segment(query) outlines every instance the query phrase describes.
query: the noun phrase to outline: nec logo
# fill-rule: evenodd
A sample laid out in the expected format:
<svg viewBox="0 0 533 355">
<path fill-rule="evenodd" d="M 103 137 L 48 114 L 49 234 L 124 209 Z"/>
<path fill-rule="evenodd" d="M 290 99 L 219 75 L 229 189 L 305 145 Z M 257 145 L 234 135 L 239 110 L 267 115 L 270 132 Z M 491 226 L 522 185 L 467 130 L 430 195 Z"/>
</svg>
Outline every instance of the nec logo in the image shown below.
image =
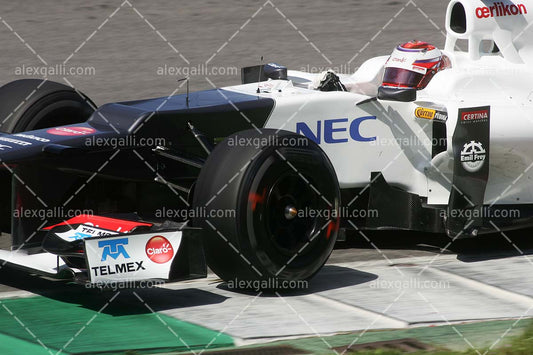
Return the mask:
<svg viewBox="0 0 533 355">
<path fill-rule="evenodd" d="M 130 257 L 127 252 L 124 246 L 128 244 L 128 238 L 123 238 L 121 239 L 98 241 L 98 247 L 103 249 L 102 257 L 101 261 L 106 261 L 108 256 L 109 256 L 116 260 L 121 254 L 125 259 L 129 259 Z"/>
<path fill-rule="evenodd" d="M 350 140 L 361 142 L 370 142 L 376 140 L 376 136 L 370 137 L 364 137 L 360 132 L 360 127 L 363 122 L 367 120 L 375 120 L 377 116 L 366 116 L 364 117 L 356 118 L 348 124 L 349 120 L 348 118 L 324 120 L 324 121 L 316 121 L 316 129 L 310 128 L 306 122 L 298 122 L 296 125 L 296 132 L 305 136 L 312 140 L 317 144 L 321 144 L 322 141 L 327 144 L 333 144 L 346 143 Z"/>
</svg>

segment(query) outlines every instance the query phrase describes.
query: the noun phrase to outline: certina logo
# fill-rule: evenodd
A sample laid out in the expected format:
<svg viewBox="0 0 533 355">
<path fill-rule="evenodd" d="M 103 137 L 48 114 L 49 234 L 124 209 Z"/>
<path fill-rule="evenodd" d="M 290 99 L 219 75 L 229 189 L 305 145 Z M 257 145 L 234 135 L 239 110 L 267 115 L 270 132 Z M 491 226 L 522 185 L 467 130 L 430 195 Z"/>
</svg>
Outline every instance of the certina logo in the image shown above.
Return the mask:
<svg viewBox="0 0 533 355">
<path fill-rule="evenodd" d="M 461 115 L 461 120 L 464 121 L 472 121 L 485 120 L 489 118 L 489 111 L 487 110 L 479 110 L 481 111 L 463 112 Z"/>
<path fill-rule="evenodd" d="M 509 16 L 514 16 L 518 15 L 527 14 L 527 7 L 523 4 L 517 4 L 519 5 L 511 4 L 505 4 L 501 2 L 496 2 L 493 6 L 487 7 L 480 7 L 476 8 L 476 16 L 481 19 L 484 18 L 500 17 Z"/>
<path fill-rule="evenodd" d="M 461 152 L 461 161 L 463 168 L 467 171 L 472 173 L 479 171 L 483 167 L 486 156 L 486 151 L 483 147 L 481 142 L 471 141 L 468 143 L 464 144 L 463 148 Z"/>
<path fill-rule="evenodd" d="M 316 128 L 312 128 L 305 122 L 298 122 L 296 125 L 296 132 L 305 136 L 312 140 L 317 144 L 321 144 L 322 141 L 327 144 L 333 144 L 346 143 L 350 140 L 361 142 L 370 142 L 376 140 L 376 136 L 363 136 L 361 132 L 360 133 L 362 122 L 369 120 L 376 120 L 376 116 L 367 116 L 363 117 L 357 118 L 349 122 L 349 118 L 332 119 L 316 122 Z"/>
<path fill-rule="evenodd" d="M 121 254 L 125 259 L 129 259 L 130 257 L 125 249 L 124 245 L 128 245 L 128 238 L 123 238 L 121 239 L 108 240 L 98 241 L 98 247 L 103 249 L 101 261 L 106 261 L 108 256 L 116 260 Z"/>
<path fill-rule="evenodd" d="M 82 136 L 92 134 L 96 132 L 96 130 L 92 128 L 86 127 L 56 127 L 58 128 L 54 128 L 47 130 L 47 133 L 54 135 L 65 136 Z"/>
<path fill-rule="evenodd" d="M 145 250 L 147 255 L 150 260 L 154 262 L 159 264 L 163 264 L 171 260 L 174 255 L 174 252 L 171 243 L 167 239 L 162 236 L 155 236 L 147 242 Z"/>
</svg>

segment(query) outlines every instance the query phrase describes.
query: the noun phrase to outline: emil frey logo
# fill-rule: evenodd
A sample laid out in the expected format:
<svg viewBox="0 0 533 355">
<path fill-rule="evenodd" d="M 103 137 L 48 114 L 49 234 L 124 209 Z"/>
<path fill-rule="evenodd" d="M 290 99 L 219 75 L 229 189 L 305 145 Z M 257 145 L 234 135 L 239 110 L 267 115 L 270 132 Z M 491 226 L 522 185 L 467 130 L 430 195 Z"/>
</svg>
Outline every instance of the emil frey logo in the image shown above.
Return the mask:
<svg viewBox="0 0 533 355">
<path fill-rule="evenodd" d="M 128 238 L 121 238 L 123 239 L 108 240 L 98 241 L 98 247 L 103 249 L 101 261 L 106 261 L 108 256 L 116 260 L 121 254 L 125 259 L 129 259 L 130 257 L 127 252 L 124 246 L 128 244 Z"/>
<path fill-rule="evenodd" d="M 171 260 L 174 255 L 174 252 L 171 243 L 167 239 L 162 236 L 155 236 L 147 242 L 145 251 L 149 259 L 154 262 L 159 264 L 163 264 Z"/>
<path fill-rule="evenodd" d="M 479 171 L 483 167 L 486 156 L 486 151 L 480 142 L 471 141 L 471 142 L 464 144 L 463 148 L 461 152 L 461 161 L 463 168 L 467 171 L 472 173 Z"/>
</svg>

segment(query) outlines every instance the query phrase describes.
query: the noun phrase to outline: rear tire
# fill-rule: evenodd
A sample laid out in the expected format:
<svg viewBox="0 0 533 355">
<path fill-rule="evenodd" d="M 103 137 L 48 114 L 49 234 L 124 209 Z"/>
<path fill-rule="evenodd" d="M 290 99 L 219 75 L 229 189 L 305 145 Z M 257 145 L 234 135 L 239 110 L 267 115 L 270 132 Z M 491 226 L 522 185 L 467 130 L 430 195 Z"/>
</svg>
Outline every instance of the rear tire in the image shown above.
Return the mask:
<svg viewBox="0 0 533 355">
<path fill-rule="evenodd" d="M 70 87 L 59 83 L 37 79 L 20 79 L 0 87 L 0 132 L 10 134 L 70 124 L 85 122 L 94 111 L 95 106 L 89 98 Z M 11 201 L 11 173 L 0 170 L 0 217 L 0 231 L 6 232 L 10 231 Z"/>
<path fill-rule="evenodd" d="M 340 191 L 334 170 L 325 153 L 311 140 L 291 132 L 264 129 L 260 133 L 255 130 L 240 132 L 229 137 L 217 145 L 206 162 L 198 178 L 193 203 L 194 211 L 201 211 L 204 216 L 195 220 L 195 224 L 203 228 L 206 257 L 209 267 L 222 279 L 229 282 L 234 280 L 242 283 L 235 283 L 235 288 L 249 288 L 251 284 L 244 281 L 269 280 L 261 284 L 261 288 L 279 288 L 284 280 L 305 280 L 311 278 L 326 262 L 334 246 L 339 225 L 338 220 L 340 201 Z M 327 216 L 310 217 L 303 215 L 310 210 L 327 211 Z M 259 146 L 235 144 L 239 142 L 258 142 Z M 228 216 L 228 211 L 234 211 L 234 216 Z"/>
</svg>

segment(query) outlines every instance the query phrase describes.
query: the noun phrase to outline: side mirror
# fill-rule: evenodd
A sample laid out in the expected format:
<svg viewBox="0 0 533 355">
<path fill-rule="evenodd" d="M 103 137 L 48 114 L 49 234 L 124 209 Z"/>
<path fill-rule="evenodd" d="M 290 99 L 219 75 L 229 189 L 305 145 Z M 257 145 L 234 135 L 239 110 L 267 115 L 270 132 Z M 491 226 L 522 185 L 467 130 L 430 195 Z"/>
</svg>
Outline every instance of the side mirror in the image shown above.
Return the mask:
<svg viewBox="0 0 533 355">
<path fill-rule="evenodd" d="M 254 83 L 258 82 L 267 81 L 268 79 L 277 80 L 288 80 L 287 71 L 287 67 L 274 63 L 269 63 L 267 64 L 254 66 L 241 68 L 241 74 L 242 84 Z"/>
<path fill-rule="evenodd" d="M 381 100 L 393 101 L 408 102 L 416 101 L 417 95 L 417 90 L 410 88 L 397 88 L 383 87 L 379 87 L 377 97 Z"/>
</svg>

